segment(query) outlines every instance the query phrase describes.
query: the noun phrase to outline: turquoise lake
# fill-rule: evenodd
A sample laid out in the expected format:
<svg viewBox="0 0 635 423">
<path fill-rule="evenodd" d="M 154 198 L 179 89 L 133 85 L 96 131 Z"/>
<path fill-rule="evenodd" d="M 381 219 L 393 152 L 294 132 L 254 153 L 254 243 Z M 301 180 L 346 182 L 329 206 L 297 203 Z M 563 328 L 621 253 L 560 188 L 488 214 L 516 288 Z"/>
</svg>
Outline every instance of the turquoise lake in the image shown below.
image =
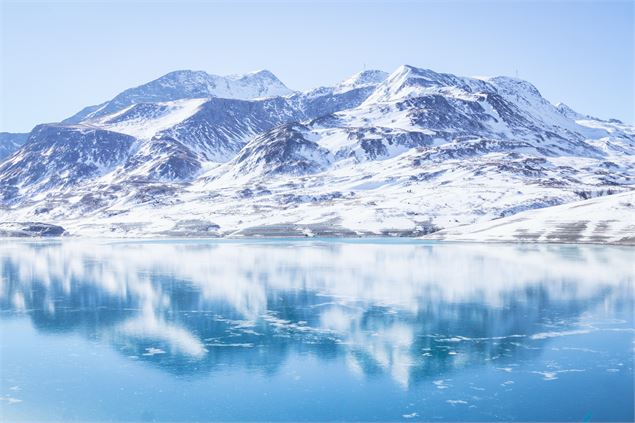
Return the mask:
<svg viewBox="0 0 635 423">
<path fill-rule="evenodd" d="M 630 421 L 634 420 L 635 292 L 635 249 L 603 246 L 475 244 L 358 240 L 278 240 L 224 241 L 143 241 L 69 240 L 44 242 L 0 240 L 0 421 L 52 421 L 343 421 Z"/>
</svg>

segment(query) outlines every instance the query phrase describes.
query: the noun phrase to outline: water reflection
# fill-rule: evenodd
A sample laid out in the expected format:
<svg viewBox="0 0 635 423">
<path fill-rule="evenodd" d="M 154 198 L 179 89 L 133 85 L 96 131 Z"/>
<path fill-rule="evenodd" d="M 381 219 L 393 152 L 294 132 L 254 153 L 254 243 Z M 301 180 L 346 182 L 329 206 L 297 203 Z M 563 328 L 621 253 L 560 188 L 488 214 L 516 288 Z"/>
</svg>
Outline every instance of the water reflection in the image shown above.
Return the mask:
<svg viewBox="0 0 635 423">
<path fill-rule="evenodd" d="M 498 360 L 502 366 L 535 357 L 552 338 L 572 333 L 586 333 L 607 329 L 599 322 L 584 317 L 599 306 L 633 315 L 633 250 L 616 248 L 556 246 L 518 246 L 312 242 L 64 242 L 6 242 L 0 245 L 0 305 L 4 319 L 27 315 L 39 331 L 55 333 L 75 332 L 91 340 L 106 342 L 126 357 L 156 366 L 173 374 L 200 376 L 231 365 L 269 374 L 275 373 L 291 353 L 311 354 L 325 360 L 344 359 L 350 371 L 369 377 L 385 373 L 404 388 L 463 369 Z M 629 330 L 633 321 L 618 321 L 610 330 Z"/>
</svg>

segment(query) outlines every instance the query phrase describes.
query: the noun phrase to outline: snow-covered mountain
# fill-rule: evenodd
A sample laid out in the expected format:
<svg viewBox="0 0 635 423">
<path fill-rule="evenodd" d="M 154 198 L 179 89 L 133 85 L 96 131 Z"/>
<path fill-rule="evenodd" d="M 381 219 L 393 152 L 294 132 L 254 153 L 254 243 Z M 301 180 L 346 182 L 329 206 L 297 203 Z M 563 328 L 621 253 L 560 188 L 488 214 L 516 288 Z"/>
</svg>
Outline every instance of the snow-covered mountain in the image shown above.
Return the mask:
<svg viewBox="0 0 635 423">
<path fill-rule="evenodd" d="M 126 90 L 116 96 L 111 100 L 98 105 L 86 107 L 75 115 L 65 120 L 64 123 L 77 123 L 87 119 L 103 116 L 122 110 L 134 104 L 156 102 L 163 102 L 181 99 L 219 97 L 223 98 L 248 100 L 258 98 L 286 95 L 292 93 L 276 76 L 267 70 L 263 70 L 242 75 L 221 76 L 209 74 L 203 71 L 180 70 L 169 73 L 155 80 L 137 87 Z"/>
<path fill-rule="evenodd" d="M 331 87 L 320 87 L 307 92 L 293 92 L 267 71 L 225 78 L 193 71 L 176 71 L 142 86 L 124 91 L 109 102 L 87 108 L 62 123 L 39 125 L 30 134 L 26 143 L 0 164 L 0 204 L 3 222 L 43 222 L 63 226 L 71 234 L 130 236 L 159 235 L 400 235 L 413 236 L 490 221 L 528 210 L 543 208 L 632 190 L 635 179 L 635 127 L 613 120 L 606 121 L 574 111 L 564 104 L 551 105 L 531 83 L 510 77 L 469 78 L 403 65 L 392 73 L 365 70 Z M 607 229 L 635 232 L 633 225 L 604 225 Z M 624 206 L 617 219 L 635 218 L 635 211 Z M 629 232 L 620 239 L 635 239 Z"/>
</svg>

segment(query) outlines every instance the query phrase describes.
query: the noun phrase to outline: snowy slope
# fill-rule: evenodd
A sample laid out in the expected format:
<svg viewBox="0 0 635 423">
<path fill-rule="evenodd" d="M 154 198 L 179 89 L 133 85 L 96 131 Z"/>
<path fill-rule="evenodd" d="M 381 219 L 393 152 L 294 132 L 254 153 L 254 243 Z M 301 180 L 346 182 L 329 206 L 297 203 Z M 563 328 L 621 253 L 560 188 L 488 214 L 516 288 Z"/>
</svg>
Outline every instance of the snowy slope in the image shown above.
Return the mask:
<svg viewBox="0 0 635 423">
<path fill-rule="evenodd" d="M 198 111 L 207 100 L 206 98 L 195 99 L 177 100 L 168 102 L 140 103 L 129 106 L 121 110 L 111 114 L 84 120 L 83 124 L 90 125 L 133 136 L 142 139 L 150 139 L 159 132 L 170 128 L 180 123 L 191 116 Z"/>
<path fill-rule="evenodd" d="M 459 241 L 498 242 L 555 242 L 578 243 L 609 243 L 635 245 L 635 191 L 623 193 L 536 210 L 525 211 L 513 216 L 472 225 L 462 226 L 440 231 L 425 237 L 431 239 Z"/>
</svg>

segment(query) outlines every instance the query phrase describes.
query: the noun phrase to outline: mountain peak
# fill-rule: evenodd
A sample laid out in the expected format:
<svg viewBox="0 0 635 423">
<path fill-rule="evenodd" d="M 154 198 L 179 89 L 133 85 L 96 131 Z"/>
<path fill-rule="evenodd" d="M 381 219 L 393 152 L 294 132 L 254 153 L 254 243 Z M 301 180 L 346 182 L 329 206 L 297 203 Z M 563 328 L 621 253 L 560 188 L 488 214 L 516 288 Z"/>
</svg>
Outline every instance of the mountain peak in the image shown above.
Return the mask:
<svg viewBox="0 0 635 423">
<path fill-rule="evenodd" d="M 224 77 L 231 80 L 263 80 L 263 79 L 276 81 L 282 84 L 282 83 L 273 72 L 265 69 L 258 70 L 249 72 L 241 74 L 231 74 Z"/>
<path fill-rule="evenodd" d="M 388 76 L 388 73 L 380 70 L 364 70 L 353 75 L 349 78 L 339 83 L 336 87 L 337 91 L 341 92 L 363 87 L 377 85 L 385 81 Z"/>
<path fill-rule="evenodd" d="M 257 98 L 283 96 L 294 92 L 286 87 L 274 74 L 267 70 L 262 70 L 245 74 L 222 76 L 215 75 L 199 70 L 175 70 L 149 82 L 122 92 L 109 101 L 97 106 L 89 106 L 63 122 L 68 123 L 75 123 L 113 113 L 135 104 L 150 102 L 163 102 L 187 99 L 217 97 L 230 99 L 249 100 Z"/>
<path fill-rule="evenodd" d="M 426 77 L 432 79 L 436 79 L 444 75 L 426 68 L 420 68 L 407 64 L 405 64 L 398 67 L 390 76 L 391 77 L 407 76 L 414 77 Z"/>
<path fill-rule="evenodd" d="M 279 80 L 275 74 L 274 74 L 270 71 L 266 69 L 260 69 L 262 70 L 253 71 L 243 75 L 244 77 L 251 76 L 273 79 Z"/>
<path fill-rule="evenodd" d="M 170 72 L 156 79 L 158 80 L 161 79 L 177 78 L 181 77 L 196 76 L 210 76 L 207 72 L 200 70 L 179 69 Z"/>
<path fill-rule="evenodd" d="M 415 71 L 419 68 L 417 68 L 411 65 L 405 64 L 401 64 L 393 73 L 393 74 L 397 74 L 397 73 L 401 74 L 410 72 Z"/>
<path fill-rule="evenodd" d="M 491 83 L 501 90 L 505 93 L 510 94 L 512 93 L 524 96 L 537 97 L 542 97 L 538 89 L 528 81 L 518 78 L 506 76 L 498 76 L 487 79 L 487 82 Z"/>
<path fill-rule="evenodd" d="M 376 91 L 367 99 L 366 103 L 393 101 L 409 98 L 421 96 L 443 87 L 454 87 L 471 92 L 477 86 L 483 82 L 459 77 L 449 74 L 440 73 L 424 68 L 419 68 L 406 64 L 400 66 L 393 72 L 378 86 Z"/>
<path fill-rule="evenodd" d="M 205 71 L 185 70 L 177 70 L 168 73 L 158 78 L 140 86 L 124 91 L 124 93 L 128 91 L 143 89 L 147 87 L 156 86 L 184 88 L 191 86 L 206 84 L 208 81 L 220 78 L 219 76 L 209 74 Z M 169 99 L 173 101 L 177 99 Z"/>
<path fill-rule="evenodd" d="M 363 82 L 369 81 L 375 83 L 383 82 L 387 78 L 389 74 L 381 70 L 371 69 L 367 70 L 364 70 L 353 75 L 349 80 L 353 80 Z"/>
</svg>

